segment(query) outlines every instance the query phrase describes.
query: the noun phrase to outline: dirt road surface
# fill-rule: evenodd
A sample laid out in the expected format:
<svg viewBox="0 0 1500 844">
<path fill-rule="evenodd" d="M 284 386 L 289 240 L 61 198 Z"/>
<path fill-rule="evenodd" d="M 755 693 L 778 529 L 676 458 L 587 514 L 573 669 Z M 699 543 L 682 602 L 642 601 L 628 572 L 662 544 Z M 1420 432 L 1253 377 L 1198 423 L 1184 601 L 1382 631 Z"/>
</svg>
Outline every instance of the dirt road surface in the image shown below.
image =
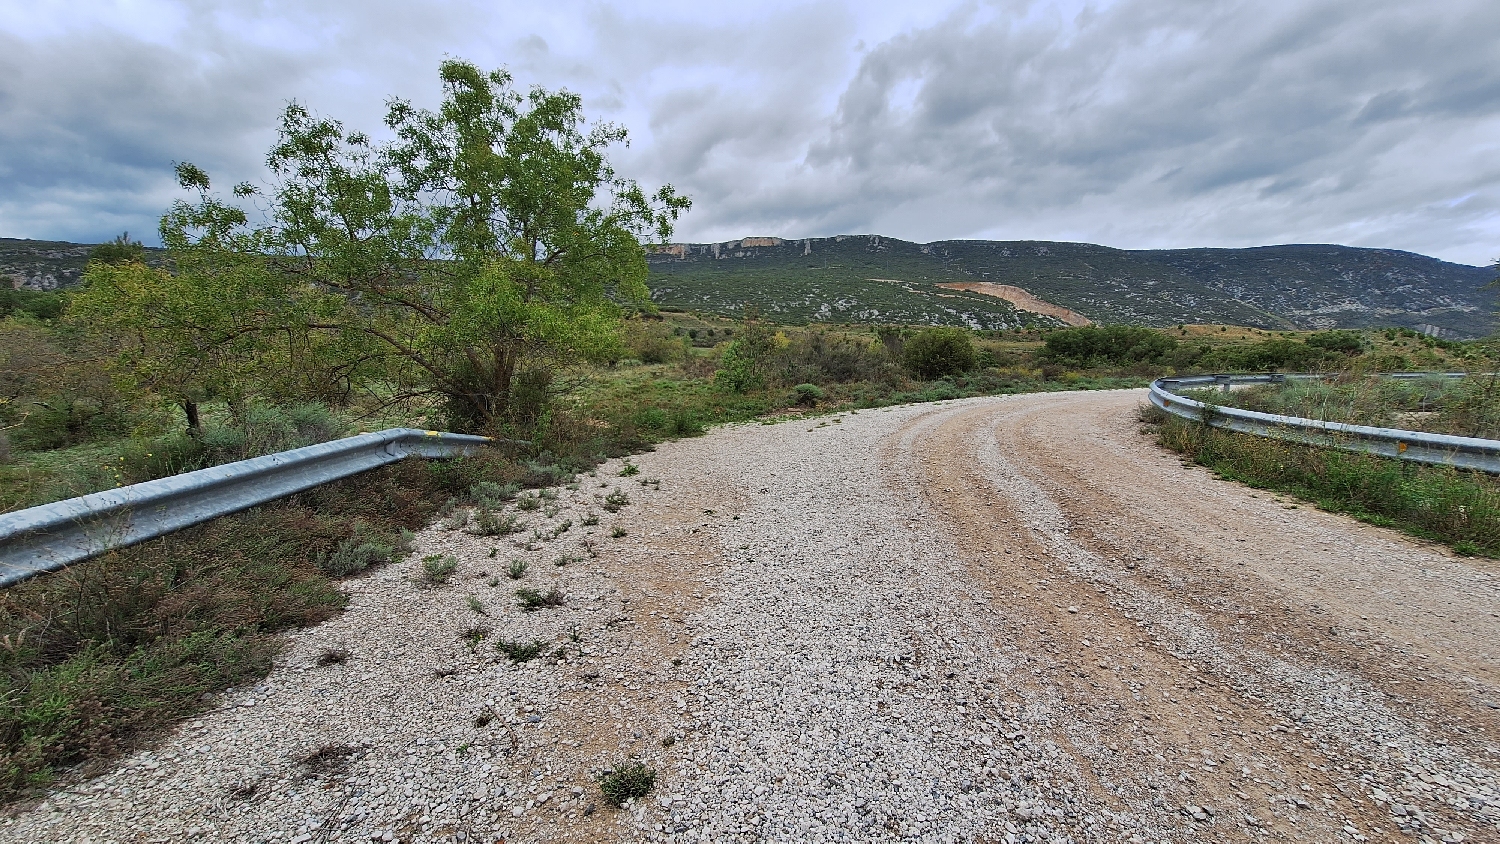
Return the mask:
<svg viewBox="0 0 1500 844">
<path fill-rule="evenodd" d="M 351 611 L 297 634 L 265 683 L 228 693 L 171 737 L 8 817 L 0 836 L 13 841 L 932 841 L 937 842 L 1500 841 L 1500 586 L 1494 561 L 1455 557 L 1442 548 L 1219 480 L 1159 449 L 1136 420 L 1140 390 L 977 399 L 731 427 L 624 462 L 614 461 L 528 512 L 525 534 L 479 538 L 452 524 L 423 532 L 413 560 L 349 583 Z M 601 799 L 596 777 L 632 757 L 659 772 L 652 793 L 617 810 Z M 413 575 L 429 554 L 452 554 L 461 564 L 449 585 L 424 587 Z M 512 596 L 517 586 L 564 593 L 564 606 L 524 613 Z M 545 642 L 542 657 L 513 664 L 495 644 Z M 614 513 L 605 496 L 618 489 L 631 500 Z M 517 580 L 507 576 L 512 559 L 529 563 Z"/>
</svg>

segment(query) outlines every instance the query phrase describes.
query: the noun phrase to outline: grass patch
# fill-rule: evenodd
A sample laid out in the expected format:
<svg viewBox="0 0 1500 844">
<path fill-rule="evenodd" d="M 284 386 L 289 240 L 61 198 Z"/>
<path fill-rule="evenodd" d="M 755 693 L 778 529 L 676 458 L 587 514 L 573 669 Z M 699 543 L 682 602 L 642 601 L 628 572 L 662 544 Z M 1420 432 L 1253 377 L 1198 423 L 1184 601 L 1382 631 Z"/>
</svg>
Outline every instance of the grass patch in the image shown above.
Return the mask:
<svg viewBox="0 0 1500 844">
<path fill-rule="evenodd" d="M 496 641 L 495 648 L 513 663 L 523 663 L 541 656 L 548 647 L 548 643 L 542 640 L 534 640 L 528 643 L 501 639 Z"/>
<path fill-rule="evenodd" d="M 628 801 L 646 796 L 654 786 L 656 773 L 639 760 L 632 760 L 603 773 L 597 778 L 603 798 L 612 805 L 618 807 L 622 806 Z"/>
<path fill-rule="evenodd" d="M 516 593 L 520 608 L 526 612 L 534 612 L 549 607 L 558 607 L 563 605 L 565 601 L 564 595 L 555 587 L 545 593 L 529 587 L 518 589 Z"/>
<path fill-rule="evenodd" d="M 1317 504 L 1320 508 L 1444 543 L 1462 554 L 1500 558 L 1500 479 L 1446 467 L 1428 466 L 1376 456 L 1316 447 L 1225 431 L 1172 416 L 1159 421 L 1158 441 L 1225 477 L 1253 487 L 1287 493 Z"/>
</svg>

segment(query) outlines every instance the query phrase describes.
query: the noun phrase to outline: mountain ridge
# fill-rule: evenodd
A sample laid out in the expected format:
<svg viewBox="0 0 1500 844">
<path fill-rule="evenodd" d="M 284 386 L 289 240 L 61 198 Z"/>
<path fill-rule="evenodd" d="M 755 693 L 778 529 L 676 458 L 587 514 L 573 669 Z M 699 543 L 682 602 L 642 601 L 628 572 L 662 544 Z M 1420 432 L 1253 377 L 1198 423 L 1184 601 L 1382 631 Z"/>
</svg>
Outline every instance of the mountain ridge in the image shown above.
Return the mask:
<svg viewBox="0 0 1500 844">
<path fill-rule="evenodd" d="M 1326 329 L 1398 325 L 1450 336 L 1479 337 L 1495 331 L 1496 291 L 1482 288 L 1494 280 L 1493 269 L 1457 264 L 1403 250 L 1312 244 L 1136 250 L 1073 242 L 955 239 L 916 243 L 878 235 L 841 235 L 825 238 L 751 238 L 713 243 L 681 243 L 659 248 L 648 257 L 654 298 L 662 305 L 731 312 L 750 303 L 781 318 L 897 322 L 945 321 L 985 328 L 1008 327 L 1018 320 L 1004 308 L 989 314 L 969 302 L 934 304 L 939 282 L 990 282 L 1018 287 L 1039 298 L 1099 322 L 1122 322 L 1160 326 L 1185 322 L 1225 322 L 1270 329 Z M 906 285 L 910 296 L 880 312 L 864 305 L 874 278 Z"/>
</svg>

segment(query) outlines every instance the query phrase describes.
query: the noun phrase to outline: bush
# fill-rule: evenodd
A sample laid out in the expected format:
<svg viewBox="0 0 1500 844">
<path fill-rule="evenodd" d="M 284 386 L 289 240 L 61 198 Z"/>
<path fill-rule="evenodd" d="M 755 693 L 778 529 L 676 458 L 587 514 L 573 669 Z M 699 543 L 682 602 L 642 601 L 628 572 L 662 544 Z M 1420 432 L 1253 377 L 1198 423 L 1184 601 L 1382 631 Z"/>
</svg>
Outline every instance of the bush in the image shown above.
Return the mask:
<svg viewBox="0 0 1500 844">
<path fill-rule="evenodd" d="M 1039 359 L 1046 362 L 1068 366 L 1084 367 L 1106 365 L 1123 365 L 1159 362 L 1178 347 L 1176 340 L 1154 329 L 1121 325 L 1109 325 L 1064 329 L 1046 334 Z"/>
<path fill-rule="evenodd" d="M 815 384 L 807 383 L 796 385 L 793 389 L 793 399 L 797 405 L 810 406 L 815 405 L 817 401 L 824 398 L 824 391 Z"/>
<path fill-rule="evenodd" d="M 932 380 L 952 375 L 958 375 L 975 367 L 976 355 L 970 332 L 955 328 L 926 328 L 905 342 L 902 352 L 903 365 L 916 377 L 922 380 Z"/>
<path fill-rule="evenodd" d="M 390 563 L 398 554 L 410 553 L 412 534 L 402 529 L 394 540 L 371 527 L 367 521 L 360 519 L 354 521 L 352 537 L 340 541 L 332 554 L 319 556 L 318 568 L 330 577 L 343 577 L 357 573 L 371 567 Z"/>
</svg>

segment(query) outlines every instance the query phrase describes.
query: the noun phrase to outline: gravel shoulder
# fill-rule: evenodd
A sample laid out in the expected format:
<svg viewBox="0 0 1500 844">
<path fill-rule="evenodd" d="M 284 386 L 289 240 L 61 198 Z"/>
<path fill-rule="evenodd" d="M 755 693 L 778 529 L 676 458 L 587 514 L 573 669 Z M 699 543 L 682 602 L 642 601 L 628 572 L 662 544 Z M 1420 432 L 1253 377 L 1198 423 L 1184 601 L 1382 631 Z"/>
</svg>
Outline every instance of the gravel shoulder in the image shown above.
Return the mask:
<svg viewBox="0 0 1500 844">
<path fill-rule="evenodd" d="M 976 399 L 726 428 L 631 459 L 640 474 L 622 477 L 616 460 L 522 517 L 525 533 L 486 538 L 438 525 L 420 534 L 413 558 L 348 583 L 351 610 L 320 627 L 297 632 L 268 679 L 213 700 L 213 709 L 99 777 L 74 783 L 0 821 L 0 840 L 13 841 L 1144 841 L 1479 841 L 1500 839 L 1500 582 L 1493 562 L 1458 558 L 1438 547 L 1215 479 L 1159 450 L 1134 420 L 1141 390 Z M 651 796 L 616 810 L 602 801 L 594 776 L 631 757 L 660 771 Z M 446 585 L 421 583 L 422 558 L 451 554 L 459 568 Z M 524 613 L 514 597 L 518 587 L 563 593 L 564 605 Z M 497 642 L 544 643 L 543 656 L 515 664 L 494 647 Z M 631 501 L 609 513 L 604 496 L 619 488 Z M 529 564 L 519 580 L 508 577 L 512 559 Z"/>
</svg>

